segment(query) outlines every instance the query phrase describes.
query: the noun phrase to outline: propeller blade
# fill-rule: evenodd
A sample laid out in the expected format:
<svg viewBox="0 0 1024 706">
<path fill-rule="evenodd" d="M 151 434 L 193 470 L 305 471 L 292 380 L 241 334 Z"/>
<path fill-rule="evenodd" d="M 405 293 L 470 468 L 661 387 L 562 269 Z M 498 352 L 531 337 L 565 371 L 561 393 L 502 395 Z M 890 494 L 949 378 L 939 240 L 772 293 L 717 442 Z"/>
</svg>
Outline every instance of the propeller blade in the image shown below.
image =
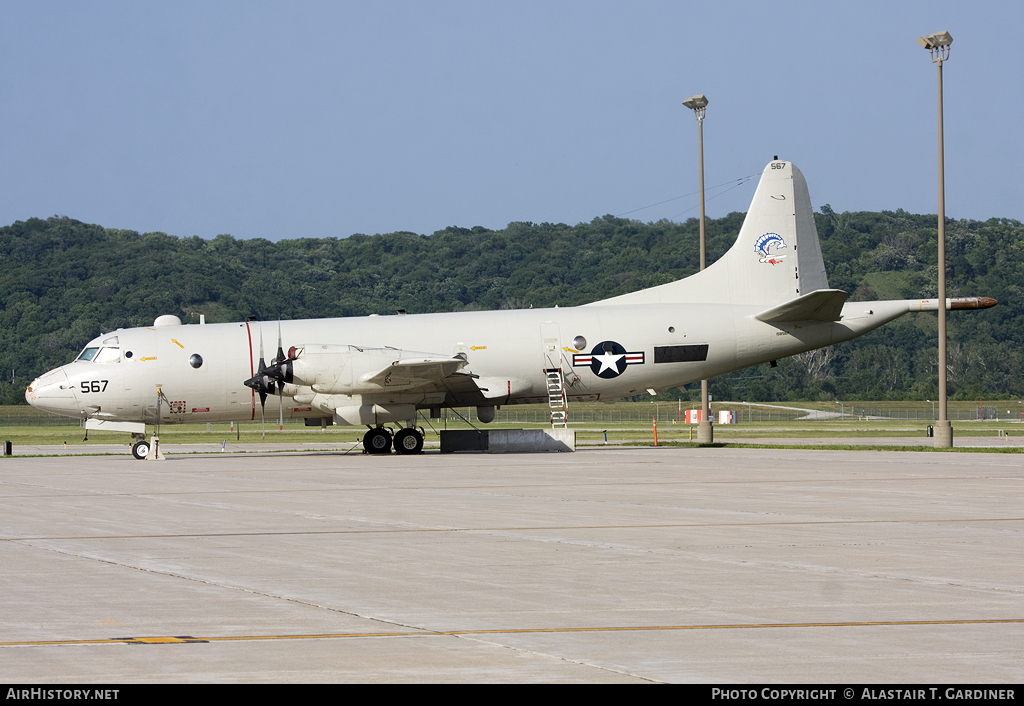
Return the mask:
<svg viewBox="0 0 1024 706">
<path fill-rule="evenodd" d="M 260 354 L 258 372 L 258 376 L 259 380 L 257 384 L 260 386 L 257 389 L 260 395 L 261 409 L 265 411 L 265 403 L 267 396 L 267 383 L 268 377 L 264 374 L 267 368 L 264 357 L 264 346 L 262 332 L 262 327 L 260 327 Z"/>
<path fill-rule="evenodd" d="M 275 363 L 279 374 L 282 373 L 281 367 L 284 365 L 286 360 L 283 349 L 281 323 L 279 319 L 278 326 L 278 346 L 277 355 Z M 279 395 L 279 431 L 283 431 L 283 383 L 281 389 L 282 394 Z M 282 381 L 286 375 L 282 375 Z"/>
<path fill-rule="evenodd" d="M 292 365 L 294 346 L 289 351 L 289 356 L 285 357 L 279 321 L 279 335 L 277 356 L 268 366 L 265 358 L 264 343 L 261 329 L 260 334 L 260 354 L 258 368 L 255 375 L 243 383 L 247 386 L 258 392 L 260 396 L 261 406 L 265 407 L 266 398 L 268 394 L 283 395 L 284 384 L 292 382 L 293 378 L 293 363 Z"/>
</svg>

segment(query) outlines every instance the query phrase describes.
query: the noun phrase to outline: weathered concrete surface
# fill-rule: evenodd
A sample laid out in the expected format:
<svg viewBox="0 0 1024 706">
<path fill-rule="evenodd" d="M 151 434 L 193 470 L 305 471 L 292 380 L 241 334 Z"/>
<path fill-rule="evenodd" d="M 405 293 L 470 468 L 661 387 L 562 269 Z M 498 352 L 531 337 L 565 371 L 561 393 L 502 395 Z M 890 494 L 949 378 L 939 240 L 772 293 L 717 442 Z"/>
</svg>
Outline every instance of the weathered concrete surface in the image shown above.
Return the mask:
<svg viewBox="0 0 1024 706">
<path fill-rule="evenodd" d="M 141 463 L 128 456 L 0 460 L 0 680 L 7 682 L 258 681 L 637 681 L 1020 682 L 1024 677 L 1024 571 L 1022 561 L 1024 469 L 1020 455 L 785 450 L 779 449 L 583 449 L 574 454 L 374 456 L 333 454 L 177 456 L 160 463 Z M 205 642 L 126 644 L 125 638 L 172 638 L 185 635 Z"/>
</svg>

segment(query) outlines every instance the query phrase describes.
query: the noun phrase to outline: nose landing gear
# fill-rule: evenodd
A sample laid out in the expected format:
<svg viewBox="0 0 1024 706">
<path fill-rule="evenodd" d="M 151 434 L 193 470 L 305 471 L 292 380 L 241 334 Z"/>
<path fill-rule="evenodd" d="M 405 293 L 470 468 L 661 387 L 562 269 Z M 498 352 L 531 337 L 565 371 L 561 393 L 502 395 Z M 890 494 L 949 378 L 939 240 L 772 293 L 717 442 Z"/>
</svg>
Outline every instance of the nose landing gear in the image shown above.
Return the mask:
<svg viewBox="0 0 1024 706">
<path fill-rule="evenodd" d="M 134 458 L 138 460 L 144 460 L 149 452 L 150 450 L 150 443 L 144 439 L 139 439 L 132 447 L 132 453 Z"/>
</svg>

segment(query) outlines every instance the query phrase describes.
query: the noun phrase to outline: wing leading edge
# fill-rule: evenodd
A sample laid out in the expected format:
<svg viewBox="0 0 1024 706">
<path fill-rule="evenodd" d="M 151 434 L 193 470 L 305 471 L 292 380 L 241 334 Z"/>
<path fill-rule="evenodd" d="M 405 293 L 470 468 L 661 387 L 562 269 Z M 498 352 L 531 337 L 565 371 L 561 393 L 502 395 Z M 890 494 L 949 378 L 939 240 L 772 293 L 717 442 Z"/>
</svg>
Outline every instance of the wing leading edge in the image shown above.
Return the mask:
<svg viewBox="0 0 1024 706">
<path fill-rule="evenodd" d="M 435 384 L 451 376 L 467 365 L 466 359 L 455 357 L 426 357 L 396 360 L 378 371 L 366 373 L 360 377 L 361 382 L 378 385 L 386 389 L 399 389 L 406 390 Z"/>
</svg>

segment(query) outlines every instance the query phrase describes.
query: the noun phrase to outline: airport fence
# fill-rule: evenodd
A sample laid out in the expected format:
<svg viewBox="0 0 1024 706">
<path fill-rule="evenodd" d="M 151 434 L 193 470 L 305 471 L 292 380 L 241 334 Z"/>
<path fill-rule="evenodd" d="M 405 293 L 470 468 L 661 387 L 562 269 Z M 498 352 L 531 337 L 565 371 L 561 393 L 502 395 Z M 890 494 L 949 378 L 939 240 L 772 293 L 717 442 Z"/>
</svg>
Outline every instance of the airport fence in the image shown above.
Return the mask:
<svg viewBox="0 0 1024 706">
<path fill-rule="evenodd" d="M 29 426 L 82 426 L 82 420 L 39 411 L 25 407 L 23 412 L 12 412 L 8 409 L 0 410 L 0 426 L 12 426 L 16 427 Z"/>
<path fill-rule="evenodd" d="M 713 419 L 717 422 L 717 412 L 723 410 L 736 411 L 737 423 L 810 422 L 920 421 L 923 425 L 938 419 L 930 407 L 887 408 L 872 406 L 848 405 L 837 411 L 735 403 L 723 403 L 713 406 Z M 650 403 L 587 404 L 569 405 L 567 421 L 572 424 L 624 424 L 651 425 L 656 416 L 659 424 L 685 423 L 685 411 L 694 407 L 690 405 L 681 407 L 669 402 L 657 405 Z M 48 413 L 22 406 L 0 407 L 0 426 L 25 427 L 40 426 L 82 426 L 81 420 Z M 986 406 L 950 408 L 947 417 L 952 421 L 1001 421 L 1024 422 L 1024 413 L 1006 406 Z M 507 405 L 496 411 L 494 423 L 506 425 L 550 423 L 550 413 L 546 404 Z M 457 423 L 464 420 L 477 424 L 479 420 L 475 407 L 460 407 L 443 411 L 448 420 L 432 420 L 434 424 L 448 422 Z M 285 419 L 286 426 L 303 425 L 302 419 Z M 276 425 L 278 420 L 268 415 L 266 422 L 268 429 Z M 1012 407 L 1018 407 L 1018 402 L 1014 401 Z M 247 426 L 253 421 L 243 420 Z"/>
<path fill-rule="evenodd" d="M 834 411 L 732 404 L 712 407 L 712 419 L 717 422 L 718 411 L 727 410 L 736 412 L 737 423 L 806 422 L 919 421 L 925 423 L 937 421 L 937 412 L 924 408 L 888 408 L 848 406 L 841 410 Z M 650 425 L 656 417 L 659 424 L 685 423 L 685 411 L 691 407 L 679 408 L 670 404 L 662 405 L 657 409 L 620 409 L 611 406 L 607 409 L 575 409 L 570 403 L 566 421 L 573 424 L 597 423 Z M 502 424 L 542 424 L 549 421 L 550 413 L 545 405 L 510 405 L 496 411 L 494 422 Z M 1017 410 L 986 406 L 980 409 L 948 409 L 947 417 L 952 421 L 1024 421 L 1024 413 Z M 457 408 L 458 414 L 447 411 L 449 421 L 467 420 L 474 423 L 479 422 L 475 408 Z"/>
</svg>

